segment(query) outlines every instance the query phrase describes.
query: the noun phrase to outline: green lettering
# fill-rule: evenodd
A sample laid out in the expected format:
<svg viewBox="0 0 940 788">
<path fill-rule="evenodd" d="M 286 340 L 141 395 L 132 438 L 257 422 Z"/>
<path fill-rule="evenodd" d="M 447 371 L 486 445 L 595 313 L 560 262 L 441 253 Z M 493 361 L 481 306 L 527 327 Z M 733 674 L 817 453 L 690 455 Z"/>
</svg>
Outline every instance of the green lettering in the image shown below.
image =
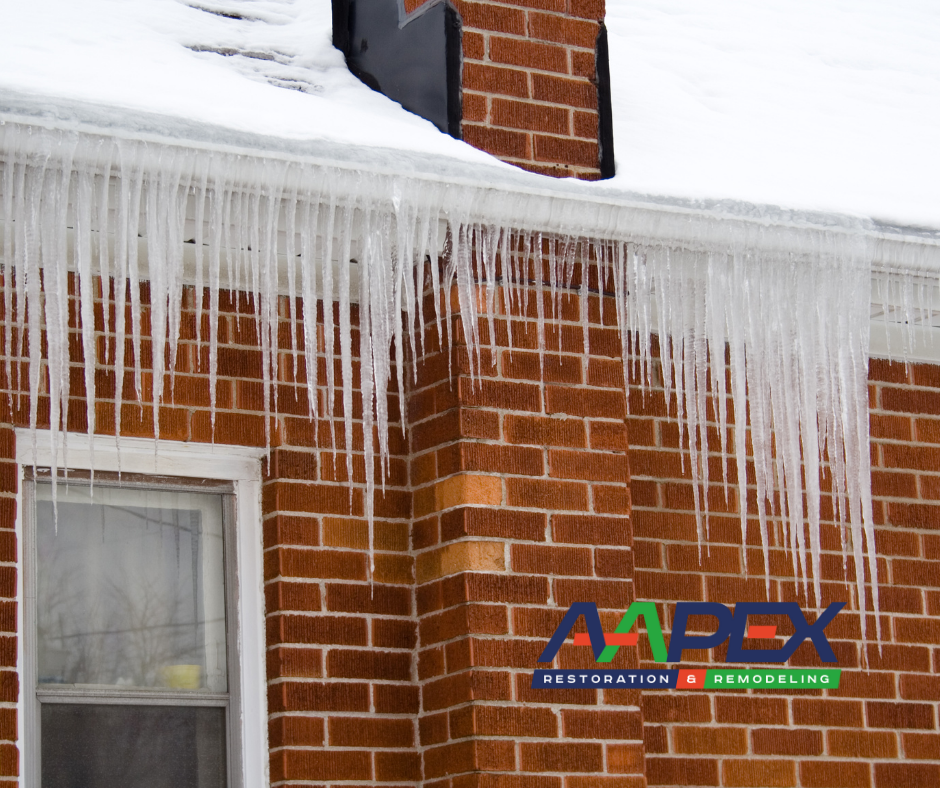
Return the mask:
<svg viewBox="0 0 940 788">
<path fill-rule="evenodd" d="M 654 602 L 633 602 L 627 612 L 621 620 L 614 632 L 622 634 L 629 632 L 635 622 L 642 615 L 654 661 L 663 663 L 667 661 L 667 652 L 661 626 Z M 606 646 L 598 660 L 599 663 L 611 663 L 620 646 Z"/>
</svg>

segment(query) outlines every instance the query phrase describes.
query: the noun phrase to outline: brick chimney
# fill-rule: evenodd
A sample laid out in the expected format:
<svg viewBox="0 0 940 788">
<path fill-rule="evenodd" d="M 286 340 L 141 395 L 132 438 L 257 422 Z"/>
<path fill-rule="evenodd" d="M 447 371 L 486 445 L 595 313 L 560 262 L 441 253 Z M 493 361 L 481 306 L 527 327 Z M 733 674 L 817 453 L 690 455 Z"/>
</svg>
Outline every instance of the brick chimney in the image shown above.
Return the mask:
<svg viewBox="0 0 940 788">
<path fill-rule="evenodd" d="M 334 44 L 343 51 L 351 70 L 363 81 L 431 121 L 446 132 L 523 169 L 550 176 L 595 179 L 611 177 L 614 172 L 613 142 L 604 0 L 333 0 Z"/>
<path fill-rule="evenodd" d="M 511 4 L 455 0 L 454 4 L 463 22 L 462 135 L 465 141 L 504 160 L 528 170 L 552 176 L 597 179 L 613 175 L 612 137 L 610 133 L 609 80 L 606 58 L 605 0 L 524 0 Z M 607 140 L 601 145 L 601 127 L 605 125 Z M 599 103 L 608 117 L 600 123 Z"/>
</svg>

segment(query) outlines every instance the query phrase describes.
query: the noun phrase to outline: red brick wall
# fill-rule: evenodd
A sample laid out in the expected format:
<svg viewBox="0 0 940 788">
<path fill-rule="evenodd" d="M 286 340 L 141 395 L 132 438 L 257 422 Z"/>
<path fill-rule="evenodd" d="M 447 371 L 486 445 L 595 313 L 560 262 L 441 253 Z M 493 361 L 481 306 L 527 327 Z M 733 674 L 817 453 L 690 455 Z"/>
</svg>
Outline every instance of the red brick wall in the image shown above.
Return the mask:
<svg viewBox="0 0 940 788">
<path fill-rule="evenodd" d="M 453 1 L 463 20 L 463 140 L 503 160 L 535 172 L 556 177 L 599 178 L 598 107 L 595 80 L 595 44 L 605 13 L 604 0 L 530 0 L 498 2 Z"/>
<path fill-rule="evenodd" d="M 876 360 L 871 362 L 872 454 L 884 645 L 880 653 L 874 642 L 874 616 L 868 615 L 869 643 L 861 643 L 859 615 L 852 609 L 845 609 L 826 630 L 844 672 L 839 690 L 647 693 L 643 698 L 648 785 L 860 787 L 890 788 L 940 785 L 940 735 L 937 721 L 940 691 L 940 536 L 940 367 L 905 366 Z M 750 492 L 748 532 L 742 542 L 735 489 L 727 506 L 719 485 L 712 487 L 711 536 L 699 564 L 687 460 L 683 473 L 676 423 L 667 417 L 661 384 L 646 402 L 635 386 L 631 391 L 630 438 L 637 597 L 656 601 L 671 622 L 675 601 L 763 601 L 766 597 L 753 488 Z M 855 567 L 850 556 L 847 575 L 843 574 L 840 538 L 832 520 L 831 500 L 824 504 L 823 603 L 851 600 Z M 792 567 L 775 526 L 771 528 L 771 600 L 795 601 L 810 607 L 792 580 Z M 711 652 L 686 652 L 688 665 L 715 666 L 724 661 L 724 647 Z M 822 666 L 808 642 L 801 645 L 790 663 L 793 667 Z M 719 478 L 720 460 L 712 455 L 712 479 Z"/>
<path fill-rule="evenodd" d="M 638 788 L 643 785 L 642 725 L 638 691 L 534 690 L 529 687 L 539 654 L 570 602 L 595 599 L 610 624 L 633 599 L 629 488 L 621 367 L 616 357 L 584 357 L 578 298 L 564 293 L 558 316 L 548 291 L 533 291 L 526 311 L 499 306 L 493 347 L 483 320 L 481 377 L 475 382 L 470 378 L 466 350 L 459 331 L 453 358 L 455 381 L 448 383 L 447 360 L 430 333 L 427 354 L 418 361 L 419 382 L 409 402 L 412 427 L 411 466 L 415 513 L 413 537 L 417 571 L 418 675 L 421 690 L 420 739 L 426 785 L 438 787 L 539 788 Z M 598 298 L 590 299 L 592 343 L 603 352 L 620 346 L 609 303 L 602 318 Z M 545 298 L 547 347 L 541 377 L 535 319 L 537 296 Z M 590 649 L 564 649 L 562 664 L 593 666 Z"/>
<path fill-rule="evenodd" d="M 413 560 L 409 552 L 410 495 L 396 396 L 389 396 L 392 457 L 385 494 L 376 494 L 376 570 L 371 584 L 368 575 L 368 539 L 362 504 L 365 487 L 360 414 L 355 414 L 353 498 L 346 475 L 341 396 L 334 405 L 339 452 L 334 466 L 328 421 L 321 419 L 317 435 L 309 422 L 306 385 L 294 382 L 289 331 L 296 331 L 301 377 L 306 363 L 299 315 L 291 326 L 286 303 L 282 298 L 277 418 L 272 419 L 272 453 L 264 468 L 263 498 L 265 591 L 267 616 L 269 731 L 272 781 L 355 780 L 414 784 L 420 780 L 420 766 L 415 748 L 418 690 L 413 681 L 416 628 L 413 612 Z M 265 446 L 261 349 L 249 299 L 223 293 L 220 305 L 217 398 L 216 443 Z M 208 343 L 198 341 L 193 290 L 186 291 L 175 383 L 166 378 L 165 403 L 159 410 L 161 440 L 209 442 L 212 438 L 209 404 Z M 12 413 L 5 409 L 0 439 L 3 511 L 0 532 L 0 633 L 15 633 L 15 475 L 13 427 L 28 425 L 28 400 L 21 399 Z M 0 637 L 0 776 L 17 774 L 15 707 L 18 693 L 15 673 L 1 669 L 15 665 L 15 636 Z M 114 434 L 115 380 L 112 343 L 106 358 L 100 299 L 97 305 L 97 424 L 99 433 Z M 69 321 L 73 331 L 69 429 L 85 431 L 84 363 L 74 300 Z M 122 435 L 153 438 L 154 411 L 147 392 L 143 408 L 126 401 L 122 408 Z M 133 371 L 127 371 L 122 384 L 125 400 L 135 397 Z M 152 354 L 145 328 L 141 354 L 146 369 Z M 40 426 L 48 425 L 48 398 L 40 400 Z M 319 338 L 320 381 L 325 381 L 322 329 Z M 143 326 L 149 325 L 148 293 L 144 286 Z M 203 336 L 208 336 L 208 302 L 203 312 Z M 325 387 L 319 391 L 319 412 L 325 413 Z M 145 391 L 151 377 L 144 371 Z"/>
<path fill-rule="evenodd" d="M 397 394 L 388 396 L 391 458 L 385 493 L 375 497 L 375 571 L 370 580 L 368 524 L 364 517 L 365 474 L 361 412 L 354 413 L 352 502 L 344 454 L 330 451 L 330 424 L 322 419 L 316 436 L 307 417 L 306 383 L 293 384 L 290 357 L 283 357 L 278 439 L 267 465 L 263 493 L 271 767 L 271 783 L 351 780 L 414 784 L 420 780 L 420 765 L 415 747 L 418 691 L 413 681 L 416 628 L 413 612 L 413 560 L 409 553 L 410 497 Z M 336 443 L 344 450 L 342 396 L 337 394 L 334 407 Z M 326 380 L 322 330 L 319 381 Z M 338 314 L 331 310 L 336 327 L 334 352 L 339 359 Z M 326 391 L 323 387 L 318 408 L 323 414 Z"/>
<path fill-rule="evenodd" d="M 317 442 L 308 421 L 305 387 L 295 385 L 288 350 L 291 327 L 282 308 L 279 408 L 263 490 L 271 763 L 274 783 L 382 782 L 452 788 L 637 788 L 642 785 L 920 786 L 940 782 L 938 717 L 940 653 L 940 470 L 940 370 L 872 363 L 873 454 L 885 648 L 861 644 L 858 616 L 847 610 L 828 630 L 845 672 L 839 691 L 678 693 L 530 690 L 528 683 L 539 653 L 570 602 L 595 601 L 610 627 L 633 598 L 658 601 L 668 629 L 674 601 L 704 599 L 728 603 L 764 599 L 763 561 L 753 523 L 742 543 L 734 500 L 714 495 L 709 551 L 698 565 L 689 478 L 681 466 L 677 427 L 667 416 L 661 385 L 646 399 L 633 385 L 626 414 L 619 340 L 610 298 L 589 298 L 591 357 L 584 356 L 578 298 L 564 292 L 558 316 L 545 289 L 547 317 L 544 377 L 537 353 L 534 289 L 525 313 L 499 308 L 494 348 L 484 347 L 481 378 L 473 383 L 457 318 L 452 381 L 432 328 L 406 403 L 412 425 L 407 443 L 393 426 L 391 476 L 385 496 L 378 496 L 375 585 L 368 581 L 361 432 L 356 432 L 352 508 L 343 454 L 333 466 L 328 424 L 321 423 Z M 217 442 L 264 445 L 260 350 L 247 302 L 226 301 L 220 328 Z M 188 293 L 174 395 L 158 414 L 164 439 L 205 441 L 210 439 L 205 345 L 196 340 L 192 293 Z M 20 406 L 7 416 L 2 435 L 6 472 L 0 568 L 6 572 L 3 668 L 13 664 L 15 554 L 11 425 L 24 425 L 28 411 Z M 6 670 L 0 712 L 3 775 L 16 773 L 15 674 Z M 843 579 L 837 532 L 825 525 L 824 601 L 849 599 L 853 570 Z M 114 373 L 98 342 L 99 430 L 113 429 Z M 772 552 L 772 599 L 798 599 L 782 549 Z M 82 343 L 74 342 L 72 430 L 84 427 Z M 154 411 L 127 403 L 123 412 L 125 434 L 151 437 Z M 560 665 L 593 667 L 590 650 L 568 645 L 559 654 Z M 628 667 L 650 658 L 643 637 L 638 648 L 622 648 L 613 666 Z M 688 656 L 690 665 L 722 662 L 722 650 Z M 813 653 L 804 644 L 791 664 L 813 665 Z M 134 381 L 128 372 L 123 389 L 131 397 Z M 394 422 L 401 404 L 389 397 Z"/>
</svg>

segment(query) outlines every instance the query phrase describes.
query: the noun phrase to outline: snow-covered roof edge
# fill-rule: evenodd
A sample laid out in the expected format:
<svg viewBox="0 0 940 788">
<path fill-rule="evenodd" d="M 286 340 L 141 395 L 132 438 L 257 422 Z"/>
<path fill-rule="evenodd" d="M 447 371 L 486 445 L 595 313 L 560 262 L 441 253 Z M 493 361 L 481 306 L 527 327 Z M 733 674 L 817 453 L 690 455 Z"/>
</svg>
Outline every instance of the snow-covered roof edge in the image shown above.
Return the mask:
<svg viewBox="0 0 940 788">
<path fill-rule="evenodd" d="M 173 369 L 185 275 L 186 217 L 192 216 L 196 290 L 209 283 L 209 391 L 213 392 L 222 269 L 234 267 L 234 281 L 252 289 L 263 352 L 265 402 L 270 404 L 279 358 L 281 228 L 289 304 L 339 301 L 338 322 L 323 320 L 328 370 L 335 370 L 334 335 L 339 335 L 346 446 L 353 444 L 352 243 L 359 239 L 358 274 L 359 357 L 367 360 L 359 389 L 364 434 L 379 437 L 364 443 L 366 469 L 388 456 L 388 411 L 379 406 L 395 383 L 404 397 L 403 367 L 391 365 L 425 330 L 423 287 L 430 279 L 433 303 L 445 303 L 444 326 L 459 311 L 473 375 L 481 358 L 482 321 L 493 322 L 499 290 L 506 305 L 536 282 L 558 299 L 567 287 L 577 294 L 585 348 L 590 352 L 588 277 L 573 285 L 570 275 L 577 260 L 597 259 L 600 279 L 612 285 L 623 358 L 635 358 L 647 381 L 654 362 L 652 334 L 663 335 L 666 399 L 675 395 L 688 443 L 698 533 L 704 542 L 708 499 L 697 496 L 710 482 L 706 434 L 708 379 L 726 387 L 715 399 L 753 413 L 750 431 L 738 430 L 720 453 L 736 456 L 740 500 L 747 499 L 745 463 L 755 463 L 760 522 L 764 548 L 777 488 L 786 496 L 791 535 L 803 534 L 804 511 L 809 522 L 809 541 L 790 544 L 801 557 L 805 588 L 809 563 L 820 599 L 821 465 L 837 446 L 836 487 L 849 502 L 838 511 L 854 553 L 860 606 L 865 598 L 864 553 L 873 581 L 876 576 L 867 411 L 872 259 L 937 263 L 938 242 L 913 236 L 893 238 L 867 221 L 836 215 L 800 213 L 747 204 L 678 204 L 622 193 L 607 186 L 539 178 L 501 166 L 464 167 L 446 159 L 384 156 L 382 151 L 342 145 L 286 144 L 264 147 L 264 139 L 228 135 L 208 127 L 154 132 L 136 115 L 104 130 L 57 106 L 50 116 L 15 114 L 0 130 L 5 226 L 1 245 L 30 321 L 44 304 L 48 360 L 38 342 L 29 343 L 29 370 L 49 369 L 52 431 L 69 401 L 68 275 L 76 271 L 80 294 L 91 293 L 99 273 L 115 279 L 115 293 L 140 292 L 139 244 L 144 236 L 149 262 L 152 361 L 151 401 L 160 403 L 166 369 Z M 94 354 L 93 299 L 81 297 L 84 357 Z M 316 310 L 303 310 L 305 346 L 312 347 L 319 332 Z M 89 432 L 94 433 L 94 367 L 85 365 Z M 371 522 L 375 476 L 366 476 L 365 516 Z M 30 386 L 31 425 L 37 427 L 39 386 Z M 128 349 L 124 309 L 115 346 Z M 334 379 L 328 375 L 327 417 L 333 419 Z M 718 435 L 729 436 L 727 412 L 720 407 Z M 442 273 L 434 257 L 443 245 L 450 250 Z M 538 310 L 540 351 L 545 350 L 544 314 Z M 140 308 L 130 332 L 140 346 Z M 749 528 L 747 507 L 740 508 L 742 534 Z M 316 363 L 306 385 L 317 394 Z M 141 354 L 129 361 L 142 381 Z M 919 301 L 904 297 L 909 319 Z"/>
<path fill-rule="evenodd" d="M 606 237 L 710 250 L 835 255 L 850 253 L 869 260 L 874 270 L 932 274 L 940 272 L 940 231 L 884 224 L 865 218 L 840 214 L 805 211 L 727 200 L 693 200 L 636 193 L 605 184 L 535 175 L 498 162 L 477 164 L 444 156 L 337 143 L 325 140 L 293 140 L 249 133 L 180 118 L 123 110 L 117 115 L 112 108 L 58 98 L 51 100 L 0 88 L 0 122 L 172 146 L 325 167 L 346 175 L 344 188 L 370 190 L 386 187 L 391 198 L 395 188 L 436 184 L 444 187 L 442 210 L 466 213 L 476 222 L 510 224 L 526 229 L 581 236 Z"/>
</svg>

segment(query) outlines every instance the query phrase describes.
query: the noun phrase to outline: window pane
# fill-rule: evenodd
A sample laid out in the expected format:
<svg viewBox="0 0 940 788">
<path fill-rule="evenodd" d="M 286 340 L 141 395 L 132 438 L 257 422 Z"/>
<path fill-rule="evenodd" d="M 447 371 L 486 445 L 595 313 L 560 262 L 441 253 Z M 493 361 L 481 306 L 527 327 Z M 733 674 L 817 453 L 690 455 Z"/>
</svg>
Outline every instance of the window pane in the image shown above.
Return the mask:
<svg viewBox="0 0 940 788">
<path fill-rule="evenodd" d="M 227 691 L 221 495 L 58 484 L 57 519 L 48 484 L 36 484 L 38 679 L 40 685 L 82 685 Z"/>
<path fill-rule="evenodd" d="M 41 766 L 41 788 L 222 788 L 225 784 L 225 710 L 220 708 L 66 704 L 41 704 L 42 761 Z"/>
</svg>

